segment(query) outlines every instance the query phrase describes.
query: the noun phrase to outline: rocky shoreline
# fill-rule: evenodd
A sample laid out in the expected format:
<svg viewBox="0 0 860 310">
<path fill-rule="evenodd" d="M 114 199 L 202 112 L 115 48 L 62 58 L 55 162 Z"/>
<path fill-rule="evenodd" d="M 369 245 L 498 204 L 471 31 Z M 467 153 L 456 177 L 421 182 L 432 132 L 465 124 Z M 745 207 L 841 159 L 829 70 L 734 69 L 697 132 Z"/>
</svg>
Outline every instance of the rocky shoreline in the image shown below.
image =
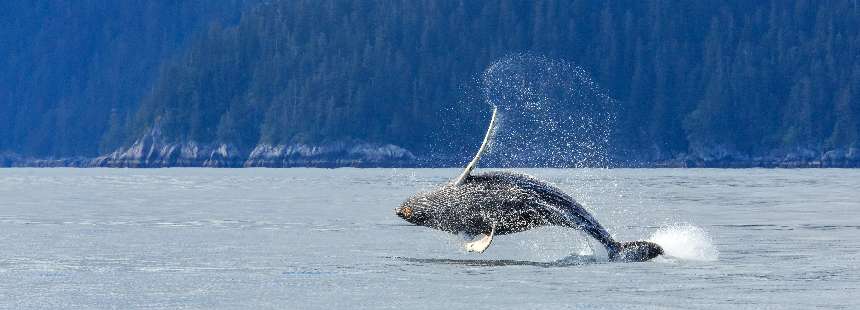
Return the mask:
<svg viewBox="0 0 860 310">
<path fill-rule="evenodd" d="M 317 145 L 298 144 L 284 145 L 260 144 L 250 150 L 244 150 L 231 144 L 202 144 L 191 141 L 178 143 L 163 140 L 158 131 L 153 131 L 138 140 L 127 148 L 121 148 L 109 154 L 92 159 L 86 166 L 91 167 L 118 167 L 141 168 L 180 167 L 210 167 L 227 168 L 250 167 L 374 167 L 407 165 L 417 160 L 416 156 L 401 147 L 389 144 L 353 143 L 340 142 Z"/>
<path fill-rule="evenodd" d="M 261 144 L 247 151 L 230 144 L 202 144 L 191 141 L 179 143 L 165 141 L 156 129 L 129 146 L 95 158 L 78 157 L 66 158 L 36 158 L 20 156 L 15 154 L 0 154 L 0 167 L 100 167 L 133 168 L 196 167 L 231 168 L 250 167 L 282 168 L 287 167 L 322 167 L 326 168 L 345 167 L 453 167 L 458 165 L 450 161 L 429 160 L 422 158 L 397 145 L 356 142 L 342 142 L 317 145 L 298 144 L 284 145 Z M 616 168 L 800 168 L 860 168 L 860 147 L 822 151 L 802 149 L 775 151 L 763 156 L 754 156 L 721 150 L 713 150 L 691 154 L 678 154 L 669 158 L 647 158 L 615 160 Z"/>
<path fill-rule="evenodd" d="M 715 152 L 695 154 L 679 154 L 669 159 L 643 161 L 645 165 L 629 165 L 635 167 L 699 168 L 824 168 L 860 168 L 860 149 L 855 148 L 838 149 L 823 151 L 817 151 L 808 149 L 784 150 L 778 150 L 765 155 L 752 156 L 735 152 Z"/>
<path fill-rule="evenodd" d="M 229 152 L 230 146 L 222 145 L 216 148 L 202 147 L 194 145 L 177 145 L 163 149 L 164 153 L 149 153 L 144 156 L 131 156 L 126 152 L 117 152 L 94 158 L 77 157 L 67 158 L 40 158 L 24 157 L 13 154 L 0 154 L 0 167 L 67 167 L 90 168 L 96 167 L 117 168 L 148 168 L 193 167 L 228 168 L 259 167 L 278 168 L 303 167 L 332 168 L 345 167 L 368 168 L 384 168 L 393 167 L 416 168 L 456 167 L 456 165 L 435 163 L 419 159 L 413 155 L 396 155 L 406 150 L 392 145 L 374 146 L 365 145 L 307 157 L 289 153 L 298 148 L 329 150 L 325 147 L 313 147 L 305 145 L 295 145 L 259 146 L 250 152 L 250 156 L 244 157 L 235 152 Z M 681 157 L 668 160 L 649 162 L 638 161 L 628 164 L 617 164 L 611 168 L 860 168 L 860 160 L 851 158 L 834 158 L 825 154 L 819 158 L 809 159 L 787 158 L 754 157 L 747 159 L 728 159 L 708 160 L 690 157 Z M 361 149 L 372 150 L 372 155 L 361 153 Z M 379 157 L 378 152 L 392 154 Z"/>
<path fill-rule="evenodd" d="M 350 143 L 342 142 L 317 145 L 296 144 L 288 145 L 277 145 L 261 144 L 250 150 L 243 150 L 231 144 L 205 144 L 192 141 L 178 143 L 165 141 L 156 129 L 127 147 L 120 148 L 109 154 L 93 158 L 78 157 L 70 158 L 36 158 L 19 156 L 15 154 L 0 154 L 0 167 L 98 167 L 131 168 L 200 167 L 225 168 L 256 167 L 386 167 L 415 166 L 419 160 L 415 155 L 403 148 L 392 144 Z"/>
</svg>

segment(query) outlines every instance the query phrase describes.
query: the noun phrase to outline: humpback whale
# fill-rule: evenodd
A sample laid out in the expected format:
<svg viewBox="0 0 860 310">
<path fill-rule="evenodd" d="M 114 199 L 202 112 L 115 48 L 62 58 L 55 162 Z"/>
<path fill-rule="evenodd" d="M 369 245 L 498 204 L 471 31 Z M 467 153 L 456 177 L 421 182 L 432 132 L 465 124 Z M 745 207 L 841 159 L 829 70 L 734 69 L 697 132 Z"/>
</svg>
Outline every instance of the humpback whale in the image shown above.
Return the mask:
<svg viewBox="0 0 860 310">
<path fill-rule="evenodd" d="M 617 242 L 585 208 L 558 188 L 527 174 L 507 172 L 472 173 L 474 169 L 491 142 L 496 131 L 498 108 L 494 107 L 489 126 L 478 152 L 457 178 L 433 191 L 415 194 L 394 210 L 397 215 L 410 223 L 456 234 L 463 234 L 482 237 L 465 245 L 466 251 L 483 253 L 491 244 L 494 236 L 516 233 L 543 226 L 559 226 L 580 229 L 601 243 L 605 247 L 610 261 L 646 261 L 664 253 L 658 244 L 645 241 Z"/>
</svg>

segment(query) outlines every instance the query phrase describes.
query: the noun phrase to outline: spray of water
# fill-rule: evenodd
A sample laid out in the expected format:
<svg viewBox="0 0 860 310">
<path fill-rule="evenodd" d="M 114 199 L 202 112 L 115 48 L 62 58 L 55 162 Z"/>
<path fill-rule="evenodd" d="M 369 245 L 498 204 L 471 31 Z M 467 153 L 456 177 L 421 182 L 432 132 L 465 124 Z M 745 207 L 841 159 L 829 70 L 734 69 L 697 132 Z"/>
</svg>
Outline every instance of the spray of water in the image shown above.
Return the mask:
<svg viewBox="0 0 860 310">
<path fill-rule="evenodd" d="M 689 224 L 678 224 L 660 228 L 647 240 L 658 244 L 663 248 L 666 257 L 683 260 L 696 261 L 717 261 L 719 254 L 707 232 L 700 228 Z"/>
<path fill-rule="evenodd" d="M 482 162 L 484 166 L 507 167 L 527 167 L 538 166 L 567 168 L 604 167 L 610 164 L 610 138 L 615 119 L 615 102 L 600 89 L 585 70 L 569 62 L 530 54 L 517 54 L 497 60 L 484 72 L 481 78 L 484 101 L 499 109 L 499 125 L 488 155 Z"/>
</svg>

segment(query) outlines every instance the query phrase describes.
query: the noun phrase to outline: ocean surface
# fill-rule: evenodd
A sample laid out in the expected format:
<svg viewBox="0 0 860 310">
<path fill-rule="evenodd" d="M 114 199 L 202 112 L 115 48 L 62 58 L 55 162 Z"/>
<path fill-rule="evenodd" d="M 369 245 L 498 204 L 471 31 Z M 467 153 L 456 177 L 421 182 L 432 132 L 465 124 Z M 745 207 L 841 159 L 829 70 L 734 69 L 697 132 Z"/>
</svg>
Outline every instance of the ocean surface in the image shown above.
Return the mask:
<svg viewBox="0 0 860 310">
<path fill-rule="evenodd" d="M 763 309 L 860 309 L 860 170 L 820 169 L 785 170 L 781 169 L 532 169 L 518 170 L 549 181 L 580 201 L 620 240 L 653 240 L 665 248 L 668 255 L 646 263 L 610 263 L 601 247 L 574 229 L 546 228 L 498 237 L 483 255 L 463 251 L 464 237 L 412 226 L 394 215 L 393 209 L 413 193 L 430 190 L 459 174 L 455 169 L 0 169 L 0 309 L 603 309 Z"/>
</svg>

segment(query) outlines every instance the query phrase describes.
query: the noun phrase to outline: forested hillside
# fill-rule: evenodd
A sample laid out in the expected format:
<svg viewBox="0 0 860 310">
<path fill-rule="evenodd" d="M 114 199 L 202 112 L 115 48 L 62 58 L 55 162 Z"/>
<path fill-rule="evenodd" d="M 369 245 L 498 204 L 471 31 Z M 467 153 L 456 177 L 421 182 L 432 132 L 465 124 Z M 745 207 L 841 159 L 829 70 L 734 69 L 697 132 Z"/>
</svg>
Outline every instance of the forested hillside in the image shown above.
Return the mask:
<svg viewBox="0 0 860 310">
<path fill-rule="evenodd" d="M 252 1 L 240 0 L 198 1 L 123 1 L 101 0 L 67 1 L 46 0 L 0 1 L 0 154 L 7 153 L 41 157 L 58 156 L 94 156 L 114 148 L 125 133 L 122 128 L 109 128 L 109 120 L 120 123 L 131 119 L 143 95 L 149 91 L 160 66 L 166 57 L 176 54 L 185 44 L 187 37 L 212 23 L 230 23 L 236 21 L 244 7 Z"/>
<path fill-rule="evenodd" d="M 458 132 L 473 145 L 482 134 L 487 111 L 471 109 L 459 118 L 476 120 L 455 131 L 445 119 L 458 104 L 474 104 L 474 81 L 491 63 L 509 54 L 527 52 L 573 62 L 584 68 L 619 106 L 612 148 L 618 165 L 649 165 L 654 164 L 722 166 L 781 165 L 815 166 L 823 160 L 834 166 L 860 164 L 860 9 L 856 1 L 770 1 L 725 3 L 693 1 L 472 1 L 392 0 L 370 1 L 299 0 L 263 2 L 244 11 L 236 24 L 212 23 L 196 34 L 178 56 L 170 57 L 163 46 L 182 37 L 174 32 L 182 25 L 164 26 L 163 34 L 140 41 L 118 36 L 107 54 L 79 51 L 76 45 L 67 46 L 83 58 L 48 57 L 57 47 L 21 46 L 2 65 L 16 74 L 3 74 L 3 84 L 18 83 L 3 95 L 2 131 L 0 149 L 36 154 L 91 155 L 99 144 L 105 150 L 126 146 L 101 165 L 128 165 L 120 159 L 130 156 L 140 160 L 141 148 L 161 148 L 162 155 L 179 150 L 194 160 L 179 165 L 199 165 L 218 153 L 222 165 L 237 166 L 247 157 L 315 155 L 327 148 L 355 155 L 348 145 L 360 145 L 383 158 L 394 153 L 398 162 L 448 152 L 456 162 L 462 154 L 439 143 L 440 133 Z M 62 75 L 45 62 L 61 58 L 69 66 L 88 69 L 87 74 Z M 131 72 L 158 70 L 149 85 L 142 74 L 116 80 L 119 69 Z M 156 10 L 134 27 L 147 27 L 152 19 L 180 20 Z M 136 50 L 152 62 L 137 63 L 116 50 Z M 291 165 L 303 162 L 283 160 L 252 165 Z M 209 12 L 192 14 L 197 19 L 228 15 Z M 100 24 L 90 26 L 95 33 L 111 33 Z M 35 50 L 46 57 L 35 59 L 24 57 Z M 43 38 L 34 42 L 57 42 Z"/>
</svg>

